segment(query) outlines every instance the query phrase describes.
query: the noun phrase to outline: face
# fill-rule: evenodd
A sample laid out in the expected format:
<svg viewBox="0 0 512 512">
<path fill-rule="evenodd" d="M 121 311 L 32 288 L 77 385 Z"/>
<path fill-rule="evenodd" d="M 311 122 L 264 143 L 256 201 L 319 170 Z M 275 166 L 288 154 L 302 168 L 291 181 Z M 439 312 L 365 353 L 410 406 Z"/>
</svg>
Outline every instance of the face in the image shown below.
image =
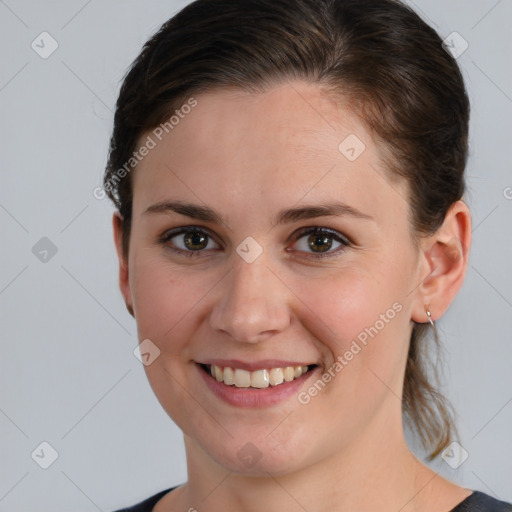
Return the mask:
<svg viewBox="0 0 512 512">
<path fill-rule="evenodd" d="M 284 474 L 341 454 L 378 430 L 381 434 L 400 425 L 402 385 L 410 333 L 413 290 L 419 281 L 418 255 L 412 240 L 405 183 L 390 181 L 371 135 L 347 106 L 324 93 L 318 86 L 294 81 L 257 95 L 227 89 L 194 96 L 197 104 L 159 141 L 153 132 L 141 136 L 141 144 L 150 136 L 157 142 L 139 164 L 133 175 L 133 212 L 125 299 L 133 306 L 140 340 L 148 340 L 152 362 L 145 367 L 150 384 L 165 410 L 184 432 L 189 446 L 210 462 L 238 472 Z"/>
</svg>

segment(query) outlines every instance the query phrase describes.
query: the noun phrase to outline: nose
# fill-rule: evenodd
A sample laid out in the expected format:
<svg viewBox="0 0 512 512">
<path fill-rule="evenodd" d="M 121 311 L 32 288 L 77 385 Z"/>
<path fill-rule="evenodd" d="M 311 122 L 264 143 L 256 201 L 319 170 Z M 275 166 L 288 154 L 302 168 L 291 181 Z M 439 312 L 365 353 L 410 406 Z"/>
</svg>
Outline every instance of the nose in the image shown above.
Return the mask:
<svg viewBox="0 0 512 512">
<path fill-rule="evenodd" d="M 213 308 L 210 319 L 211 328 L 229 334 L 235 341 L 254 344 L 259 342 L 286 329 L 290 323 L 290 314 L 288 306 L 288 296 L 290 292 L 273 270 L 268 266 L 267 261 L 262 255 L 255 262 L 249 263 L 239 258 L 223 281 L 218 291 L 219 297 Z"/>
</svg>

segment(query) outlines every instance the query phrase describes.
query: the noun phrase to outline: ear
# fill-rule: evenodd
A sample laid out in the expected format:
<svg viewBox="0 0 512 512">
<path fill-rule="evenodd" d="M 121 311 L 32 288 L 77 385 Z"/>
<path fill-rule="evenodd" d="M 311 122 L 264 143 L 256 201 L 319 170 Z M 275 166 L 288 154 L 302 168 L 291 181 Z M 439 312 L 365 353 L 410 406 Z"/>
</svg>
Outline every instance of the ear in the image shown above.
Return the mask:
<svg viewBox="0 0 512 512">
<path fill-rule="evenodd" d="M 113 229 L 114 239 L 119 265 L 119 282 L 120 290 L 123 296 L 127 309 L 132 316 L 134 316 L 130 286 L 129 281 L 129 271 L 128 260 L 123 253 L 122 240 L 122 233 L 123 219 L 120 213 L 117 210 L 113 215 Z"/>
<path fill-rule="evenodd" d="M 432 321 L 440 318 L 446 311 L 463 284 L 467 268 L 469 250 L 471 243 L 471 218 L 469 210 L 466 204 L 459 200 L 452 204 L 441 226 L 434 234 L 423 239 L 421 245 L 421 275 L 423 279 L 421 283 L 417 288 L 412 318 L 415 322 L 422 323 L 429 321 L 426 311 L 426 305 L 430 309 Z"/>
</svg>

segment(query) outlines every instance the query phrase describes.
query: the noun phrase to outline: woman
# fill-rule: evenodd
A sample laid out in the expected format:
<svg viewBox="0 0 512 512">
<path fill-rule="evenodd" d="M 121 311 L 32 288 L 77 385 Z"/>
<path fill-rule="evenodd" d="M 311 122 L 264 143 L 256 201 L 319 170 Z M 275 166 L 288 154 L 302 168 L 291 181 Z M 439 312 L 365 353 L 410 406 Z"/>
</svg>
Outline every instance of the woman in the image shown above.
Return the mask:
<svg viewBox="0 0 512 512">
<path fill-rule="evenodd" d="M 198 0 L 175 16 L 147 43 L 124 80 L 119 97 L 104 186 L 117 208 L 113 223 L 120 268 L 120 287 L 128 310 L 136 318 L 143 362 L 150 384 L 165 411 L 184 432 L 189 480 L 125 511 L 217 510 L 406 511 L 512 510 L 511 505 L 446 480 L 415 458 L 404 440 L 402 417 L 409 421 L 433 459 L 456 439 L 449 405 L 430 382 L 424 351 L 427 333 L 445 312 L 463 283 L 471 240 L 471 219 L 463 197 L 469 108 L 462 77 L 452 56 L 443 49 L 439 36 L 406 6 L 394 0 Z"/>
</svg>

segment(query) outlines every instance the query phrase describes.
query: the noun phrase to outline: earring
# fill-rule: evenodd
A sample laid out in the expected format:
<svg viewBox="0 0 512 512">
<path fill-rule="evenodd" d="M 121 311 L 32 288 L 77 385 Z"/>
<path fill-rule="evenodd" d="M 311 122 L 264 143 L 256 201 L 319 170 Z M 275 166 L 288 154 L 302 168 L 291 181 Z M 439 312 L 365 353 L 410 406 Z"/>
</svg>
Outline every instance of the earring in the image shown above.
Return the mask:
<svg viewBox="0 0 512 512">
<path fill-rule="evenodd" d="M 432 319 L 431 314 L 429 308 L 430 305 L 426 305 L 425 308 L 426 314 L 431 325 L 431 326 L 435 328 L 435 325 L 433 320 Z"/>
</svg>

